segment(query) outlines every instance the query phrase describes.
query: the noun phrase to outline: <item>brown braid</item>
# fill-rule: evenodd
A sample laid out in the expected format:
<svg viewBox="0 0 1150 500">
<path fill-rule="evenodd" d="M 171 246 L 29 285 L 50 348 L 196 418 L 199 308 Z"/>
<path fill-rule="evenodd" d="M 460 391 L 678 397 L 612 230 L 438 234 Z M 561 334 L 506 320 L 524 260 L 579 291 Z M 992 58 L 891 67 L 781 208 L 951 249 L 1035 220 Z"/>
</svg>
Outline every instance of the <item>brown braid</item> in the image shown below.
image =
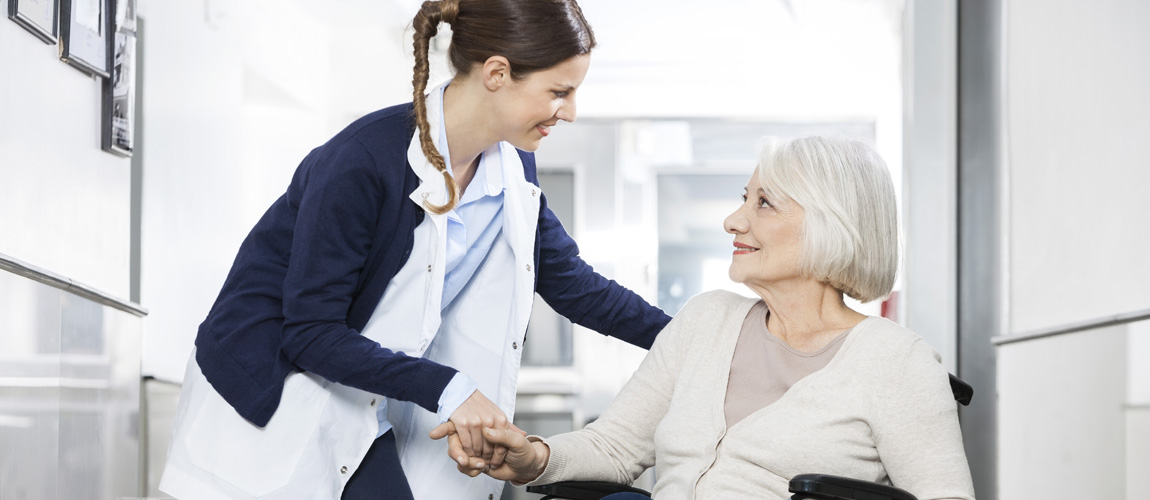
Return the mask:
<svg viewBox="0 0 1150 500">
<path fill-rule="evenodd" d="M 446 18 L 454 21 L 459 9 L 458 0 L 445 0 L 443 1 L 425 1 L 413 21 L 414 34 L 414 51 L 415 61 L 413 81 L 413 102 L 421 147 L 425 157 L 443 174 L 450 198 L 445 205 L 435 205 L 425 200 L 424 204 L 426 209 L 435 214 L 443 214 L 452 210 L 458 202 L 460 196 L 458 186 L 448 170 L 444 158 L 436 148 L 431 138 L 427 116 L 426 99 L 425 91 L 430 74 L 428 56 L 430 40 L 438 33 L 438 24 Z"/>
</svg>

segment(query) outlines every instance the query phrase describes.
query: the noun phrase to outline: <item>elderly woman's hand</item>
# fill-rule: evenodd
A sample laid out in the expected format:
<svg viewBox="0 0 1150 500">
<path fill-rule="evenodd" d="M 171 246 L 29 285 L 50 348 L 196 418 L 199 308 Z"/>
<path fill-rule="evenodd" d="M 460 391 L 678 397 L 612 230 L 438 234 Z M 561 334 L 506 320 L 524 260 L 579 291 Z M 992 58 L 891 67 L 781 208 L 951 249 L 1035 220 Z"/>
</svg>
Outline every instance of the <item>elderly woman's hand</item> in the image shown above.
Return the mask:
<svg viewBox="0 0 1150 500">
<path fill-rule="evenodd" d="M 483 437 L 488 443 L 507 450 L 506 456 L 500 462 L 486 463 L 480 458 L 467 456 L 463 449 L 461 441 L 453 426 L 449 422 L 433 430 L 432 439 L 447 437 L 449 446 L 448 455 L 458 462 L 457 469 L 462 473 L 474 477 L 483 472 L 497 479 L 510 481 L 514 484 L 521 485 L 529 482 L 540 476 L 548 463 L 550 451 L 546 444 L 539 441 L 529 441 L 526 437 L 526 433 L 512 424 L 510 429 L 500 429 L 484 428 Z M 467 457 L 462 462 L 459 457 Z"/>
</svg>

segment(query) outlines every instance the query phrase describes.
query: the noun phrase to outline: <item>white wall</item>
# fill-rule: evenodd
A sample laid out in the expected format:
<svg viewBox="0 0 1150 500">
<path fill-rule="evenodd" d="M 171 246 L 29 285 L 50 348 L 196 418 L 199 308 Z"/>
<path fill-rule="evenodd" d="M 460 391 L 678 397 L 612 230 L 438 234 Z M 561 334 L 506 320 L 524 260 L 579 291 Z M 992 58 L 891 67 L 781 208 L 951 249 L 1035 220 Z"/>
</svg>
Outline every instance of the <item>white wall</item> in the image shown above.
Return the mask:
<svg viewBox="0 0 1150 500">
<path fill-rule="evenodd" d="M 130 160 L 101 151 L 101 82 L 58 60 L 58 45 L 46 45 L 11 20 L 0 19 L 0 146 L 0 252 L 125 299 L 129 297 L 130 219 Z"/>
<path fill-rule="evenodd" d="M 1150 3 L 1142 0 L 1110 0 L 1091 2 L 1072 0 L 1010 0 L 1005 2 L 1005 94 L 1007 141 L 1009 271 L 1009 331 L 1018 332 L 1144 309 L 1150 305 L 1150 269 L 1145 258 L 1150 241 L 1150 218 L 1143 206 L 1150 195 L 1150 52 L 1150 33 L 1144 21 L 1150 17 Z"/>
<path fill-rule="evenodd" d="M 1150 33 L 1145 29 L 1150 3 L 1137 0 L 1074 1 L 1070 0 L 1005 0 L 1003 12 L 1004 194 L 1004 265 L 1007 281 L 1005 336 L 1147 309 L 1150 304 L 1150 266 L 1146 266 L 1146 249 L 1150 244 L 1150 219 L 1142 208 L 1150 191 L 1150 141 Z M 1000 498 L 1145 498 L 1150 450 L 1150 374 L 1144 366 L 1150 354 L 1145 324 L 1129 324 L 1004 345 L 998 349 Z"/>
</svg>

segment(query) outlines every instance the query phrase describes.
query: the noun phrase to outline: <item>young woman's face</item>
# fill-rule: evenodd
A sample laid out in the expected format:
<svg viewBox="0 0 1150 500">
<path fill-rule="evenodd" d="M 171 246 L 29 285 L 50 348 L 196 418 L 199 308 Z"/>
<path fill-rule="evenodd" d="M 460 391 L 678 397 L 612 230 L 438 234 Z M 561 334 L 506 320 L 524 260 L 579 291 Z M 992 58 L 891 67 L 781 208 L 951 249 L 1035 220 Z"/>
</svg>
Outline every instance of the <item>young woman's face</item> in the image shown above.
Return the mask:
<svg viewBox="0 0 1150 500">
<path fill-rule="evenodd" d="M 776 200 L 768 200 L 760 184 L 757 168 L 746 185 L 743 204 L 724 220 L 725 230 L 734 236 L 734 247 L 729 275 L 733 281 L 754 287 L 800 278 L 800 261 L 802 245 L 802 229 L 804 210 L 794 202 L 788 202 L 782 207 L 776 205 Z"/>
<path fill-rule="evenodd" d="M 503 139 L 520 149 L 527 151 L 535 151 L 543 138 L 550 134 L 550 127 L 561 121 L 573 122 L 576 118 L 576 91 L 583 81 L 590 63 L 590 54 L 574 57 L 548 69 L 532 73 L 522 80 L 509 82 L 502 90 L 506 90 L 499 107 L 501 111 L 503 128 L 501 135 Z"/>
</svg>

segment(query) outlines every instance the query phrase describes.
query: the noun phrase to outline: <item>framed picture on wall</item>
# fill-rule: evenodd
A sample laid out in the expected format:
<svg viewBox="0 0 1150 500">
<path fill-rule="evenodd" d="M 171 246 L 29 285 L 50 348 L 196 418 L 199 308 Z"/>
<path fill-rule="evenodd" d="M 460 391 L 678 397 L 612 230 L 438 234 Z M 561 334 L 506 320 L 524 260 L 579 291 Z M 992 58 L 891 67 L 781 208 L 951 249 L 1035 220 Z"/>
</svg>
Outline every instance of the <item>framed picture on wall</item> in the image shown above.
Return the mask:
<svg viewBox="0 0 1150 500">
<path fill-rule="evenodd" d="M 29 31 L 47 44 L 55 44 L 57 39 L 57 20 L 59 7 L 58 0 L 8 0 L 8 17 Z"/>
<path fill-rule="evenodd" d="M 109 78 L 104 81 L 102 123 L 102 149 L 121 156 L 132 156 L 135 136 L 134 123 L 136 94 L 135 81 L 137 57 L 137 38 L 135 12 L 135 0 L 107 0 L 115 3 L 115 14 L 113 24 L 115 31 L 109 51 L 112 55 L 112 59 Z"/>
<path fill-rule="evenodd" d="M 60 0 L 59 30 L 60 34 L 60 56 L 62 60 L 86 73 L 105 78 L 109 77 L 108 44 L 113 30 L 109 29 L 110 20 L 109 11 L 110 0 Z"/>
</svg>

